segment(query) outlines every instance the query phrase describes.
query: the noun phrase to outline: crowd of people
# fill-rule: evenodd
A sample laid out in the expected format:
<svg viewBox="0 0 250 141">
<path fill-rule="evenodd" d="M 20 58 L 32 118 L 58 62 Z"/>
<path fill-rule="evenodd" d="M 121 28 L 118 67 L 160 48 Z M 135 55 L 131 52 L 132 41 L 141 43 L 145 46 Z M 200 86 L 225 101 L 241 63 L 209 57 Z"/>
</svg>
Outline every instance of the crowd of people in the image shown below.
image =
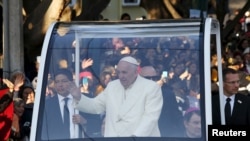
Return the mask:
<svg viewBox="0 0 250 141">
<path fill-rule="evenodd" d="M 122 135 L 122 131 L 116 134 L 108 130 L 114 131 L 109 126 L 112 126 L 112 121 L 106 120 L 113 116 L 107 115 L 107 107 L 106 103 L 102 98 L 106 100 L 108 99 L 103 97 L 103 93 L 107 93 L 108 97 L 111 92 L 105 92 L 112 88 L 108 86 L 115 81 L 120 80 L 120 82 L 124 81 L 120 75 L 118 65 L 123 57 L 130 56 L 134 58 L 139 63 L 137 70 L 139 76 L 142 76 L 147 79 L 152 79 L 161 87 L 163 103 L 161 113 L 159 116 L 159 130 L 161 136 L 188 136 L 185 128 L 187 123 L 186 123 L 184 115 L 191 109 L 200 108 L 200 99 L 203 95 L 200 90 L 201 85 L 200 80 L 199 65 L 201 64 L 199 59 L 198 52 L 200 46 L 199 41 L 191 37 L 149 38 L 128 38 L 112 37 L 114 38 L 103 39 L 100 45 L 103 51 L 97 58 L 95 57 L 91 58 L 91 51 L 87 50 L 92 46 L 85 47 L 80 55 L 82 59 L 80 78 L 81 85 L 81 94 L 91 98 L 91 101 L 88 106 L 84 105 L 78 107 L 80 111 L 89 112 L 92 114 L 98 114 L 103 123 L 107 124 L 109 125 L 99 132 L 98 136 L 127 136 L 126 134 Z M 239 73 L 240 83 L 237 83 L 234 79 L 236 86 L 233 88 L 244 95 L 249 95 L 249 75 L 243 71 L 247 69 L 247 60 L 250 49 L 246 43 L 247 34 L 242 32 L 243 33 L 233 32 L 238 34 L 237 35 L 238 44 L 235 39 L 235 38 L 231 36 L 235 46 L 241 44 L 243 45 L 234 48 L 230 46 L 223 47 L 223 70 L 228 68 L 236 70 L 236 74 Z M 213 44 L 211 44 L 211 73 L 212 95 L 218 95 L 218 78 L 216 54 Z M 146 68 L 154 69 L 154 73 L 148 75 Z M 138 133 L 129 133 L 130 136 L 143 136 Z M 224 92 L 233 85 L 226 86 L 226 82 L 224 88 Z M 81 104 L 90 102 L 84 98 L 84 102 L 79 102 Z M 99 100 L 101 101 L 99 106 L 94 103 Z M 174 114 L 173 119 L 169 117 L 169 113 Z M 90 104 L 94 104 L 90 111 L 89 107 Z M 244 114 L 249 114 L 247 107 Z M 249 124 L 247 119 L 244 124 Z M 150 136 L 150 134 L 143 134 L 146 136 Z M 80 101 L 81 101 L 81 98 L 75 98 Z M 196 127 L 200 130 L 200 125 Z M 98 128 L 101 122 L 98 122 Z M 218 121 L 214 120 L 215 124 Z M 233 100 L 231 104 L 236 101 Z M 60 68 L 65 68 L 61 66 Z M 127 88 L 123 85 L 125 89 Z M 217 112 L 216 110 L 212 112 Z M 196 131 L 195 133 L 200 133 Z"/>
<path fill-rule="evenodd" d="M 69 35 L 67 29 L 60 28 L 53 46 L 63 49 L 59 52 L 55 51 L 49 67 L 49 72 L 47 84 L 42 133 L 42 139 L 54 139 L 94 137 L 183 137 L 198 138 L 202 136 L 201 127 L 200 98 L 204 96 L 201 92 L 199 65 L 201 64 L 199 58 L 199 39 L 190 36 L 172 37 L 161 37 L 153 38 L 149 37 L 137 38 L 125 38 L 117 37 L 102 39 L 98 45 L 102 48 L 102 52 L 91 56 L 91 47 L 83 47 L 80 51 L 81 62 L 80 67 L 79 82 L 76 83 L 75 65 L 74 54 L 72 50 L 76 45 L 74 36 L 67 36 L 67 43 L 65 43 L 65 35 Z M 245 32 L 241 27 L 235 27 L 235 30 L 230 37 L 230 43 L 223 47 L 223 87 L 225 94 L 224 99 L 230 97 L 231 113 L 229 119 L 226 117 L 226 124 L 231 125 L 250 125 L 250 119 L 246 118 L 250 116 L 249 100 L 250 84 L 250 51 L 249 40 L 250 24 L 246 24 L 249 30 Z M 35 94 L 35 85 L 30 82 L 23 72 L 14 72 L 10 79 L 3 79 L 4 84 L 9 88 L 9 92 L 4 91 L 5 98 L 1 97 L 0 110 L 2 112 L 8 108 L 13 113 L 8 122 L 0 123 L 0 127 L 6 127 L 5 134 L 0 136 L 0 140 L 12 139 L 14 141 L 22 141 L 29 138 Z M 211 78 L 213 102 L 213 124 L 222 124 L 220 116 L 221 111 L 218 108 L 218 78 L 216 49 L 211 45 Z M 122 15 L 121 20 L 129 20 L 132 18 L 126 13 Z M 64 49 L 70 47 L 65 54 Z M 66 113 L 71 115 L 67 118 Z M 55 128 L 62 129 L 68 130 L 58 130 Z M 4 98 L 6 103 L 2 102 Z M 238 103 L 241 107 L 236 106 Z M 11 110 L 11 103 L 13 107 Z"/>
<path fill-rule="evenodd" d="M 5 140 L 16 141 L 28 141 L 30 136 L 30 131 L 32 120 L 33 108 L 35 96 L 35 91 L 32 85 L 28 80 L 27 82 L 28 78 L 25 76 L 24 72 L 18 71 L 16 71 L 12 74 L 10 79 L 2 79 L 3 82 L 5 87 L 1 89 L 8 91 L 1 91 L 1 110 L 2 108 L 0 119 L 1 117 L 1 129 L 0 140 L 7 141 Z"/>
<path fill-rule="evenodd" d="M 250 53 L 249 54 L 250 48 L 250 42 L 249 44 L 250 36 L 249 38 L 248 33 L 250 30 L 250 23 L 246 24 L 247 29 L 245 32 L 242 28 L 242 24 L 240 23 L 239 22 L 235 28 L 235 31 L 230 34 L 227 44 L 222 48 L 222 60 L 221 60 L 223 69 L 224 68 L 231 68 L 240 72 L 240 86 L 239 90 L 241 94 L 242 93 L 248 96 L 250 91 L 249 86 L 250 88 L 249 83 L 250 79 L 249 75 L 250 75 L 249 71 Z M 217 66 L 217 62 L 218 62 L 216 54 L 215 48 L 212 48 L 211 61 L 211 71 L 212 75 L 211 79 L 213 87 L 212 86 L 212 91 L 218 91 L 218 83 Z"/>
</svg>

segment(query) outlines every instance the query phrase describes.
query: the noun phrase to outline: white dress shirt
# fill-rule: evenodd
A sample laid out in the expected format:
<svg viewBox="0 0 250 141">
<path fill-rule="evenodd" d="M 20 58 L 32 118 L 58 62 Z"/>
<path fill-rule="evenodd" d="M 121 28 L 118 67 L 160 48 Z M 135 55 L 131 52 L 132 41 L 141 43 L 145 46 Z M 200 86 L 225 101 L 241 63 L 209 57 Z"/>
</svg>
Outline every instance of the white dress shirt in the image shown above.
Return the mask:
<svg viewBox="0 0 250 141">
<path fill-rule="evenodd" d="M 70 115 L 70 138 L 79 138 L 79 126 L 75 124 L 71 121 L 73 121 L 73 115 L 75 114 L 79 114 L 79 110 L 75 109 L 73 103 L 73 99 L 72 95 L 71 95 L 66 96 L 69 98 L 68 103 L 68 107 Z M 60 109 L 62 118 L 63 120 L 63 114 L 65 102 L 64 99 L 66 97 L 64 97 L 59 94 L 58 95 L 59 102 L 60 106 Z M 82 133 L 82 137 L 84 136 Z"/>
</svg>

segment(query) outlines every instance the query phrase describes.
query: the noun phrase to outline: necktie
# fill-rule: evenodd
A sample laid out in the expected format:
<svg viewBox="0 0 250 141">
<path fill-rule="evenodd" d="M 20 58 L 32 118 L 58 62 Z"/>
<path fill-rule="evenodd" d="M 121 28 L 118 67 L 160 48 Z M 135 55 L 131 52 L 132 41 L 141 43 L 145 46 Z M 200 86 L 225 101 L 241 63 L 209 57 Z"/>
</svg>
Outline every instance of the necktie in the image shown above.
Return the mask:
<svg viewBox="0 0 250 141">
<path fill-rule="evenodd" d="M 65 97 L 67 98 L 64 98 L 65 103 L 64 108 L 64 114 L 63 112 L 64 118 L 64 124 L 65 134 L 69 135 L 67 136 L 70 137 L 70 115 L 68 107 L 68 102 L 69 98 Z"/>
<path fill-rule="evenodd" d="M 229 120 L 231 116 L 231 107 L 230 103 L 231 99 L 229 98 L 226 99 L 225 110 L 225 117 L 226 125 L 228 125 L 229 124 Z"/>
</svg>

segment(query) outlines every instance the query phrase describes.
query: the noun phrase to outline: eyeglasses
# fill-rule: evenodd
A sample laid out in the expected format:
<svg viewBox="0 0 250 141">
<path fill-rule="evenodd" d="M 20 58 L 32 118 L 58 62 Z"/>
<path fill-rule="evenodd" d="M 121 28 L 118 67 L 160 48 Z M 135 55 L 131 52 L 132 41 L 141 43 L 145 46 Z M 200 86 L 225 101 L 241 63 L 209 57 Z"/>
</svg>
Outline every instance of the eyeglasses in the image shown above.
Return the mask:
<svg viewBox="0 0 250 141">
<path fill-rule="evenodd" d="M 235 81 L 226 82 L 224 82 L 232 85 L 235 84 L 240 84 L 240 80 Z"/>
<path fill-rule="evenodd" d="M 159 80 L 159 77 L 157 76 L 144 76 L 144 78 L 155 81 Z"/>
</svg>

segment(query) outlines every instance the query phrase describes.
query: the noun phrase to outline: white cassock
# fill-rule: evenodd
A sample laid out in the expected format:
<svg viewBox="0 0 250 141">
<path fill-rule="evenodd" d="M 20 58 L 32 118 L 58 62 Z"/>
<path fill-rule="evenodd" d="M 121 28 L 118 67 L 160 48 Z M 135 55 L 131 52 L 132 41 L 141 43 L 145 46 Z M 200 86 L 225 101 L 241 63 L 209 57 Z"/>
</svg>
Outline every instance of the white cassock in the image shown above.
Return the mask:
<svg viewBox="0 0 250 141">
<path fill-rule="evenodd" d="M 104 91 L 96 97 L 92 99 L 82 95 L 80 101 L 75 104 L 76 108 L 83 112 L 95 114 L 107 113 L 106 114 L 104 137 L 128 137 L 134 135 L 140 137 L 159 137 L 160 135 L 158 125 L 158 121 L 161 111 L 163 103 L 162 93 L 161 88 L 156 82 L 146 79 L 138 75 L 136 80 L 130 87 L 125 90 L 121 84 L 119 79 L 110 82 Z"/>
</svg>

